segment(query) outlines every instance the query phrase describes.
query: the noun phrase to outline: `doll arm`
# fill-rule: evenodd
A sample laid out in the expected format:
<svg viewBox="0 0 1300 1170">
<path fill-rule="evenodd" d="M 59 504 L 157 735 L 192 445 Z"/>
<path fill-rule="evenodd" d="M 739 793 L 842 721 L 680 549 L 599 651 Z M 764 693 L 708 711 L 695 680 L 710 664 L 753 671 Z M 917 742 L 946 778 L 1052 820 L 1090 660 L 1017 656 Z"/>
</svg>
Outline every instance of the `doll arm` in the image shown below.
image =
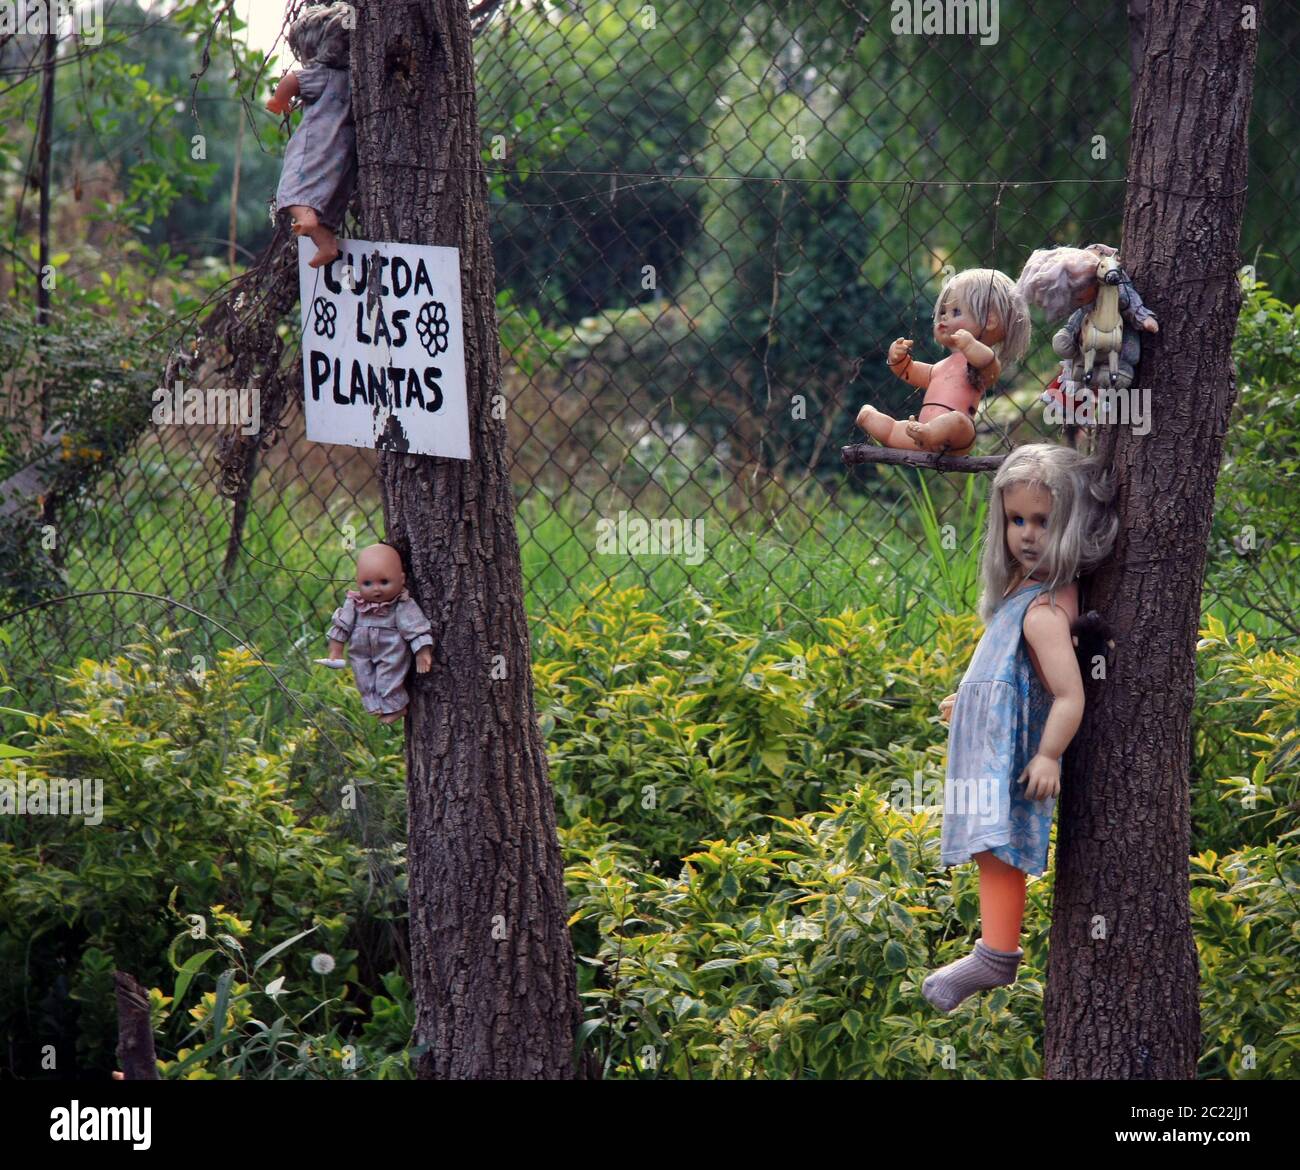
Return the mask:
<svg viewBox="0 0 1300 1170">
<path fill-rule="evenodd" d="M 913 343 L 908 339 L 899 338 L 891 345 L 887 360 L 890 369 L 900 379 L 917 388 L 928 389 L 931 379 L 932 364 L 912 361 L 911 351 Z"/>
<path fill-rule="evenodd" d="M 343 645 L 349 641 L 356 621 L 356 610 L 354 601 L 350 598 L 334 612 L 331 625 L 327 634 L 330 644 L 331 657 L 340 657 Z"/>
<path fill-rule="evenodd" d="M 1085 309 L 1077 309 L 1071 315 L 1064 326 L 1053 335 L 1052 346 L 1057 356 L 1063 358 L 1071 358 L 1077 356 L 1079 351 L 1079 340 Z"/>
<path fill-rule="evenodd" d="M 978 385 L 981 391 L 988 390 L 996 381 L 1001 371 L 1000 363 L 994 351 L 988 346 L 976 339 L 968 330 L 960 329 L 953 334 L 954 347 L 965 356 L 968 365 L 977 373 Z"/>
<path fill-rule="evenodd" d="M 1159 332 L 1155 316 L 1145 305 L 1135 287 L 1128 281 L 1121 286 L 1121 313 L 1125 320 L 1135 329 L 1151 332 Z"/>
<path fill-rule="evenodd" d="M 398 630 L 407 641 L 415 659 L 417 673 L 425 673 L 431 669 L 433 640 L 431 636 L 431 624 L 416 602 L 409 600 L 398 605 L 395 615 Z"/>
<path fill-rule="evenodd" d="M 1084 707 L 1084 690 L 1071 636 L 1070 621 L 1063 606 L 1033 605 L 1026 614 L 1023 625 L 1025 640 L 1035 652 L 1053 701 L 1043 729 L 1037 751 L 1021 777 L 1027 780 L 1025 795 L 1030 799 L 1039 800 L 1054 796 L 1059 792 L 1060 760 L 1081 725 Z"/>
<path fill-rule="evenodd" d="M 299 76 L 297 72 L 288 72 L 278 85 L 272 97 L 266 104 L 267 110 L 275 114 L 282 115 L 288 112 L 292 100 L 300 95 L 300 87 Z"/>
</svg>

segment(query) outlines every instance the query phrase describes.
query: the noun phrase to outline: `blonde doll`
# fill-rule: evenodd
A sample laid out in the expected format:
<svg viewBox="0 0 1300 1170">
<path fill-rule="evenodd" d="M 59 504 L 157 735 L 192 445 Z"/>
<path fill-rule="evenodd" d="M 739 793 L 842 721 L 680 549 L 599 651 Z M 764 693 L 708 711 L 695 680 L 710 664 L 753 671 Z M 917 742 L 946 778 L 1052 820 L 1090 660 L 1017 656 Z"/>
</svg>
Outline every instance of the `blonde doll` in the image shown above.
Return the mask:
<svg viewBox="0 0 1300 1170">
<path fill-rule="evenodd" d="M 982 933 L 971 954 L 928 975 L 920 990 L 929 1003 L 948 1013 L 974 991 L 1012 983 L 1023 952 L 1019 946 L 1027 873 L 1041 874 L 1046 867 L 1051 823 L 1060 784 L 1060 761 L 1083 719 L 1084 691 L 1071 633 L 1079 614 L 1077 576 L 1096 567 L 1113 549 L 1119 520 L 1109 506 L 1114 488 L 1095 462 L 1069 447 L 1043 443 L 1017 447 L 1000 466 L 992 486 L 982 567 L 983 590 L 978 611 L 987 626 L 957 692 L 940 702 L 940 715 L 950 726 L 940 860 L 946 867 L 974 859 L 979 866 Z"/>
<path fill-rule="evenodd" d="M 972 269 L 956 274 L 944 285 L 934 309 L 934 341 L 954 352 L 935 364 L 915 362 L 911 355 L 913 341 L 900 338 L 891 343 L 887 363 L 896 376 L 926 392 L 919 416 L 902 423 L 866 404 L 857 415 L 856 424 L 886 447 L 963 455 L 975 444 L 975 412 L 985 392 L 997 382 L 1003 360 L 1018 361 L 1027 349 L 1030 333 L 1028 306 L 1009 276 L 992 269 Z"/>
</svg>

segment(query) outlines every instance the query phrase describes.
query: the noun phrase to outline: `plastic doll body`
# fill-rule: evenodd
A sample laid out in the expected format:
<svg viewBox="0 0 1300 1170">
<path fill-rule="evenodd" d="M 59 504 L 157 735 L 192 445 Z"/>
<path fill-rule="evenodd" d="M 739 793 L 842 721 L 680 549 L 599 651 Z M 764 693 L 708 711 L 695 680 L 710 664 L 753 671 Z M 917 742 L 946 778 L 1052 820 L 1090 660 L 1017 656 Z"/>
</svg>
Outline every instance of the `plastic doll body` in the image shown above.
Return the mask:
<svg viewBox="0 0 1300 1170">
<path fill-rule="evenodd" d="M 329 633 L 329 659 L 316 660 L 324 665 L 337 666 L 343 658 L 345 644 L 349 646 L 352 667 L 365 708 L 385 723 L 393 723 L 405 716 L 409 704 L 404 683 L 414 654 L 416 673 L 427 673 L 432 667 L 432 642 L 430 622 L 405 590 L 406 579 L 398 552 L 390 546 L 381 544 L 363 549 L 357 561 L 357 591 L 349 591 L 347 601 L 335 611 Z"/>
<path fill-rule="evenodd" d="M 945 865 L 973 859 L 979 867 L 982 936 L 968 955 L 933 972 L 922 982 L 922 995 L 941 1011 L 951 1011 L 973 992 L 1012 983 L 1023 952 L 1019 946 L 1027 872 L 1041 873 L 1045 867 L 1052 814 L 1060 788 L 1060 760 L 1081 725 L 1085 692 L 1071 628 L 1078 622 L 1078 573 L 1092 568 L 1111 553 L 1118 524 L 1106 506 L 1109 495 L 1096 469 L 1070 449 L 1042 443 L 1015 451 L 999 470 L 990 507 L 990 526 L 983 559 L 984 592 L 979 610 L 988 625 L 957 692 L 939 702 L 940 720 L 951 723 L 941 853 Z M 975 784 L 992 784 L 993 808 L 950 804 L 950 799 Z"/>
<path fill-rule="evenodd" d="M 935 310 L 934 341 L 953 352 L 934 365 L 913 361 L 911 339 L 899 338 L 891 345 L 887 361 L 892 372 L 903 381 L 927 392 L 919 414 L 901 422 L 867 404 L 860 409 L 855 423 L 884 446 L 897 449 L 957 454 L 968 452 L 977 438 L 973 418 L 985 392 L 995 384 L 1001 371 L 1000 351 L 1009 342 L 1017 358 L 1023 351 L 1028 335 L 1028 315 L 1008 277 L 990 270 L 970 270 L 953 279 L 942 291 Z"/>
<path fill-rule="evenodd" d="M 1107 388 L 1126 389 L 1132 385 L 1141 352 L 1141 334 L 1159 332 L 1157 318 L 1147 307 L 1122 268 L 1117 250 L 1109 245 L 1094 244 L 1084 248 L 1060 247 L 1035 251 L 1026 264 L 1017 285 L 1027 300 L 1055 319 L 1070 313 L 1067 323 L 1052 336 L 1053 351 L 1065 361 L 1060 381 L 1061 401 L 1072 400 L 1077 408 L 1079 386 L 1105 384 Z M 1104 337 L 1095 332 L 1101 313 Z M 1107 303 L 1099 305 L 1099 291 Z"/>
<path fill-rule="evenodd" d="M 356 18 L 346 3 L 307 6 L 293 25 L 289 36 L 290 47 L 305 66 L 284 76 L 266 107 L 271 113 L 285 115 L 297 98 L 303 109 L 302 120 L 286 148 L 280 183 L 276 195 L 276 208 L 290 216 L 294 234 L 310 238 L 317 248 L 309 266 L 319 268 L 338 258 L 340 251 L 334 228 L 340 226 L 356 179 L 355 128 L 352 116 L 348 67 L 348 35 Z"/>
</svg>

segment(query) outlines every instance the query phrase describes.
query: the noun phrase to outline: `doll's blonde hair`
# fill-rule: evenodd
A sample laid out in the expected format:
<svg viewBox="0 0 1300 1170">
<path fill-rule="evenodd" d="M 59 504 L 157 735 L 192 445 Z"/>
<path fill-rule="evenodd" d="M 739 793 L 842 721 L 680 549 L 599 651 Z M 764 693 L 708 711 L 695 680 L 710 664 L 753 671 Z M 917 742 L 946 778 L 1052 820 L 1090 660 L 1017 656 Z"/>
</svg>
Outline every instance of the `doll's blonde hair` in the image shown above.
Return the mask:
<svg viewBox="0 0 1300 1170">
<path fill-rule="evenodd" d="M 1000 343 L 988 343 L 1001 364 L 1020 361 L 1027 349 L 1030 337 L 1030 319 L 1027 305 L 1011 279 L 1000 271 L 989 269 L 969 269 L 956 274 L 944 284 L 934 306 L 933 323 L 937 329 L 941 307 L 949 300 L 956 300 L 979 326 L 969 330 L 978 341 L 991 310 L 1003 323 L 1004 338 Z"/>
<path fill-rule="evenodd" d="M 304 65 L 322 64 L 332 68 L 348 69 L 350 62 L 350 34 L 355 25 L 355 11 L 350 4 L 338 0 L 334 3 L 309 5 L 303 9 L 291 25 L 288 35 L 288 44 L 296 59 Z"/>
<path fill-rule="evenodd" d="M 993 479 L 981 571 L 983 589 L 977 612 L 986 624 L 1000 604 L 1017 566 L 1008 549 L 1003 494 L 1006 489 L 1021 485 L 1043 487 L 1049 492 L 1052 501 L 1045 541 L 1035 572 L 1041 570 L 1051 605 L 1055 606 L 1055 591 L 1100 565 L 1112 552 L 1120 522 L 1111 505 L 1115 491 L 1113 476 L 1096 460 L 1064 445 L 1042 443 L 1019 446 L 1003 461 Z"/>
<path fill-rule="evenodd" d="M 1062 246 L 1035 250 L 1026 262 L 1017 282 L 1017 287 L 1028 304 L 1038 307 L 1052 320 L 1063 319 L 1083 304 L 1082 296 L 1097 283 L 1096 270 L 1099 255 L 1115 255 L 1115 249 L 1106 245 L 1094 244 L 1084 248 Z"/>
</svg>

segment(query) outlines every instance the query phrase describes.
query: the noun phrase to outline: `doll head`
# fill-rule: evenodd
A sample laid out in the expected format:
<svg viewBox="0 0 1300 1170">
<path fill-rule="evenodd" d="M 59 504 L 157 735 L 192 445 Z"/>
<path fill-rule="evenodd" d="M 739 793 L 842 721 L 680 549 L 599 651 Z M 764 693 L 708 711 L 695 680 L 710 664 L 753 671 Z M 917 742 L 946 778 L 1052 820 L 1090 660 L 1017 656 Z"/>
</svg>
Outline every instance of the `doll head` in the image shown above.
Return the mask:
<svg viewBox="0 0 1300 1170">
<path fill-rule="evenodd" d="M 1017 287 L 1027 302 L 1041 309 L 1049 318 L 1056 320 L 1066 317 L 1074 310 L 1092 302 L 1096 296 L 1099 262 L 1105 257 L 1117 257 L 1116 249 L 1105 244 L 1094 244 L 1084 248 L 1064 246 L 1035 250 L 1026 262 L 1017 282 Z"/>
<path fill-rule="evenodd" d="M 335 3 L 307 5 L 293 22 L 288 33 L 288 45 L 297 60 L 304 65 L 322 64 L 332 68 L 349 69 L 350 33 L 355 26 L 355 12 L 351 5 L 340 1 Z"/>
<path fill-rule="evenodd" d="M 405 587 L 406 579 L 399 551 L 391 545 L 380 543 L 367 547 L 360 552 L 357 563 L 357 592 L 364 601 L 387 602 L 398 597 Z"/>
<path fill-rule="evenodd" d="M 1004 460 L 994 477 L 988 509 L 988 522 L 982 561 L 982 591 L 978 614 L 986 623 L 1002 599 L 1016 571 L 1046 584 L 1053 605 L 1055 591 L 1097 566 L 1111 553 L 1118 529 L 1118 517 L 1110 506 L 1115 491 L 1111 477 L 1095 459 L 1066 446 L 1043 443 L 1019 446 Z"/>
<path fill-rule="evenodd" d="M 945 283 L 935 304 L 934 315 L 935 341 L 950 348 L 952 333 L 962 327 L 992 349 L 1001 363 L 1019 361 L 1029 345 L 1030 321 L 1026 303 L 1009 277 L 993 269 L 970 269 L 956 274 Z"/>
</svg>

